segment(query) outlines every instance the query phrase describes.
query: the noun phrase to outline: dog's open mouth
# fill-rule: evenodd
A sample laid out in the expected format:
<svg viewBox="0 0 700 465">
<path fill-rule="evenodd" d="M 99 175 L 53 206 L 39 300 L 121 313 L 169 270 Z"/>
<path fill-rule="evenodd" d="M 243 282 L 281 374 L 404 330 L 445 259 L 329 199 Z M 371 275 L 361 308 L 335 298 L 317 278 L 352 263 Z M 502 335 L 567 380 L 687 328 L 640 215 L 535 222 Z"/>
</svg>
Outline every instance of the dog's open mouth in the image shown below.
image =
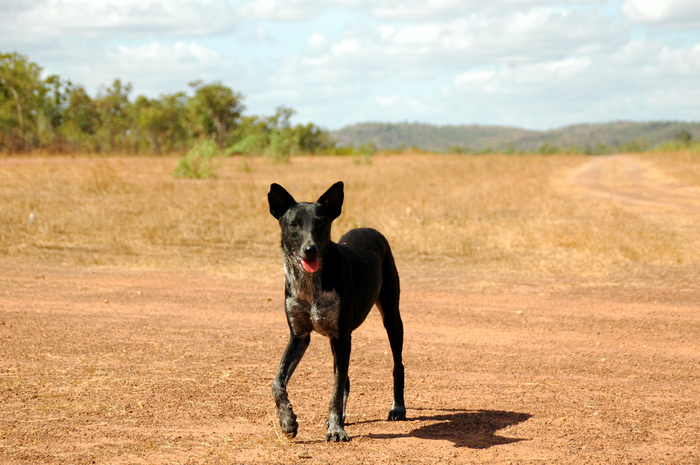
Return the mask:
<svg viewBox="0 0 700 465">
<path fill-rule="evenodd" d="M 305 259 L 298 256 L 296 256 L 296 257 L 301 264 L 305 271 L 309 273 L 313 273 L 316 272 L 319 266 L 319 260 L 315 259 Z"/>
</svg>

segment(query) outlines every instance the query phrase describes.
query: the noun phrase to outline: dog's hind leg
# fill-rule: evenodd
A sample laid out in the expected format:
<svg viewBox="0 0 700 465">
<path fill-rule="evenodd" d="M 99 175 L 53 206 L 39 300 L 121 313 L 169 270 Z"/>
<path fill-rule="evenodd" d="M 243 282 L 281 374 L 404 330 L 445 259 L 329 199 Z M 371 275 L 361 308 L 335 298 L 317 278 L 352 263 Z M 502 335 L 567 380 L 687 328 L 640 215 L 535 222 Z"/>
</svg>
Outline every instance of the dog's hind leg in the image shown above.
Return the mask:
<svg viewBox="0 0 700 465">
<path fill-rule="evenodd" d="M 298 424 L 290 402 L 289 401 L 286 387 L 294 371 L 308 347 L 311 338 L 308 334 L 304 337 L 292 334 L 284 353 L 277 373 L 272 385 L 272 392 L 278 410 L 278 414 L 280 425 L 284 433 L 290 438 L 294 438 L 297 434 Z"/>
<path fill-rule="evenodd" d="M 393 258 L 389 252 L 382 265 L 383 278 L 382 287 L 376 304 L 381 314 L 384 326 L 388 335 L 394 363 L 393 375 L 394 387 L 394 397 L 393 404 L 388 416 L 388 420 L 393 421 L 406 420 L 406 410 L 404 402 L 404 368 L 402 360 L 403 338 L 403 325 L 399 310 L 399 279 Z"/>
</svg>

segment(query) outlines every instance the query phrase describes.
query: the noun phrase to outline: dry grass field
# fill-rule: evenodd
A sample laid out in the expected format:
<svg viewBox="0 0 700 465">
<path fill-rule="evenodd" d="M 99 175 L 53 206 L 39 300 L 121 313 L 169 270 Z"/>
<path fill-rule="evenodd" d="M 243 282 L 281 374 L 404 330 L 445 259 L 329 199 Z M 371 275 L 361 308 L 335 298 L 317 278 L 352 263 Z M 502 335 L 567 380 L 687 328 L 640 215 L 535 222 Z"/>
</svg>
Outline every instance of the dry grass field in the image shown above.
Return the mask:
<svg viewBox="0 0 700 465">
<path fill-rule="evenodd" d="M 346 157 L 300 157 L 279 166 L 262 159 L 228 159 L 218 180 L 173 179 L 175 157 L 0 157 L 0 463 L 700 463 L 700 155 L 681 153 L 607 157 L 557 156 L 455 156 L 428 154 L 377 155 L 368 164 Z M 408 423 L 384 423 L 391 397 L 388 345 L 376 313 L 355 334 L 350 374 L 353 380 L 347 430 L 353 440 L 347 444 L 323 444 L 323 423 L 329 397 L 332 367 L 326 342 L 316 336 L 290 387 L 290 396 L 300 420 L 300 435 L 292 442 L 279 436 L 269 387 L 287 338 L 281 295 L 283 283 L 278 225 L 268 212 L 266 194 L 272 181 L 283 185 L 299 200 L 314 200 L 335 180 L 346 181 L 346 204 L 334 227 L 335 239 L 351 227 L 370 226 L 383 231 L 392 245 L 402 279 L 402 312 L 405 320 Z"/>
<path fill-rule="evenodd" d="M 347 186 L 345 210 L 335 227 L 336 237 L 351 227 L 372 226 L 386 233 L 398 255 L 408 260 L 433 261 L 436 268 L 456 262 L 463 267 L 488 272 L 597 277 L 655 266 L 698 265 L 700 250 L 675 232 L 673 223 L 662 227 L 605 199 L 581 200 L 562 184 L 571 169 L 588 161 L 581 156 L 478 156 L 411 155 L 407 156 L 376 156 L 369 165 L 355 163 L 348 157 L 297 158 L 289 165 L 274 165 L 263 159 L 229 160 L 220 179 L 212 181 L 174 179 L 170 175 L 176 162 L 171 158 L 9 158 L 0 163 L 0 200 L 3 210 L 0 219 L 0 257 L 84 265 L 104 265 L 206 270 L 247 275 L 264 271 L 269 259 L 277 266 L 278 230 L 267 209 L 266 195 L 270 182 L 282 183 L 299 199 L 314 200 L 335 180 L 343 178 Z M 689 169 L 685 157 L 655 158 L 672 173 L 682 173 L 699 184 L 697 154 L 693 170 Z"/>
<path fill-rule="evenodd" d="M 688 152 L 679 152 L 669 153 L 653 153 L 645 154 L 644 158 L 652 162 L 656 166 L 667 174 L 681 182 L 692 186 L 696 186 L 700 185 L 700 157 L 696 154 Z"/>
</svg>

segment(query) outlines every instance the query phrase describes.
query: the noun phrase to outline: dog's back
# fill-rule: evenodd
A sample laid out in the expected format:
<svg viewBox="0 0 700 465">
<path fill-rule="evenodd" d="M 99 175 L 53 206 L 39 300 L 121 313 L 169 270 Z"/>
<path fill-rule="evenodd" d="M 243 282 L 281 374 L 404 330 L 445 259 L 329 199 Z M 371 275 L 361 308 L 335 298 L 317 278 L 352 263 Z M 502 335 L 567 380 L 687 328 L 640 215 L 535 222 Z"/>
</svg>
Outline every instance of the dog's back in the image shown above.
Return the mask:
<svg viewBox="0 0 700 465">
<path fill-rule="evenodd" d="M 368 228 L 357 228 L 349 231 L 341 237 L 336 245 L 339 255 L 343 258 L 336 270 L 323 270 L 334 274 L 333 283 L 346 304 L 357 307 L 348 312 L 354 317 L 351 326 L 351 330 L 356 329 L 364 320 L 375 302 L 380 309 L 387 306 L 398 308 L 399 295 L 400 291 L 398 274 L 392 253 L 388 242 L 384 236 L 376 230 Z M 343 299 L 344 295 L 349 298 Z"/>
</svg>

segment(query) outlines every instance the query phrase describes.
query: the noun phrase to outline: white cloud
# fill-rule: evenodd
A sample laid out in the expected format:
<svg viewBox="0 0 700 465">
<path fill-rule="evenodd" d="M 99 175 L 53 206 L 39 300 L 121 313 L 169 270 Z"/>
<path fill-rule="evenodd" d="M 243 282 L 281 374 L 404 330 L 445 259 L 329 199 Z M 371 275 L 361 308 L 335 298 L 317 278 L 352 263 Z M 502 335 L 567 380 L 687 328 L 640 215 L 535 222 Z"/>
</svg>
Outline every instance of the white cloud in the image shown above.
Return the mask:
<svg viewBox="0 0 700 465">
<path fill-rule="evenodd" d="M 655 58 L 658 54 L 659 50 L 664 46 L 660 43 L 654 42 L 644 39 L 633 39 L 610 55 L 610 60 L 619 66 L 638 70 L 644 67 L 655 65 Z"/>
<path fill-rule="evenodd" d="M 548 73 L 553 80 L 563 81 L 572 80 L 591 67 L 592 63 L 591 59 L 587 58 L 569 58 L 553 63 L 546 66 Z"/>
<path fill-rule="evenodd" d="M 397 102 L 398 98 L 398 96 L 393 95 L 395 96 L 387 96 L 377 97 L 376 100 L 377 104 L 381 107 L 387 107 L 391 106 Z"/>
<path fill-rule="evenodd" d="M 163 45 L 156 42 L 135 46 L 122 45 L 87 64 L 74 62 L 67 67 L 69 75 L 82 84 L 91 92 L 103 85 L 110 85 L 115 78 L 134 84 L 134 93 L 155 96 L 165 92 L 188 91 L 188 82 L 198 79 L 209 81 L 219 80 L 228 82 L 233 88 L 239 88 L 240 82 L 230 82 L 230 77 L 250 78 L 250 70 L 229 57 L 225 57 L 196 43 L 178 42 L 172 45 Z"/>
<path fill-rule="evenodd" d="M 700 82 L 700 42 L 689 48 L 673 47 L 644 39 L 636 39 L 631 41 L 617 52 L 608 58 L 610 65 L 634 77 L 633 81 L 637 83 L 646 82 L 652 87 L 656 86 L 660 88 L 671 88 L 675 85 L 680 85 L 684 82 Z"/>
<path fill-rule="evenodd" d="M 525 12 L 517 12 L 505 17 L 492 18 L 486 15 L 479 15 L 442 22 L 411 23 L 398 26 L 377 25 L 348 28 L 339 37 L 332 39 L 318 33 L 308 36 L 306 50 L 287 59 L 279 70 L 280 74 L 295 76 L 290 80 L 331 84 L 348 80 L 359 80 L 364 83 L 379 82 L 406 82 L 426 79 L 446 70 L 457 73 L 488 65 L 561 62 L 568 63 L 581 63 L 580 57 L 617 49 L 625 44 L 625 27 L 616 20 L 607 20 L 601 16 L 586 11 L 569 12 L 547 8 L 538 8 Z"/>
<path fill-rule="evenodd" d="M 454 107 L 462 113 L 461 119 L 482 123 L 509 124 L 538 128 L 555 127 L 585 121 L 606 121 L 616 119 L 649 120 L 666 119 L 682 119 L 697 120 L 700 106 L 700 91 L 696 84 L 700 79 L 700 43 L 689 49 L 671 47 L 645 40 L 635 40 L 621 48 L 617 53 L 592 57 L 568 58 L 556 61 L 531 63 L 519 66 L 502 65 L 495 69 L 470 71 L 457 75 L 452 83 L 443 87 L 436 97 L 436 108 L 442 108 L 447 112 Z M 478 112 L 469 110 L 478 107 Z"/>
<path fill-rule="evenodd" d="M 46 68 L 46 72 L 59 74 L 64 78 L 84 85 L 91 93 L 100 85 L 108 85 L 116 78 L 133 82 L 135 91 L 155 95 L 163 91 L 186 90 L 188 80 L 204 77 L 225 80 L 230 69 L 224 60 L 215 61 L 211 51 L 189 39 L 219 34 L 230 30 L 234 22 L 233 10 L 225 0 L 100 0 L 47 0 L 22 3 L 22 8 L 15 8 L 5 0 L 0 6 L 0 43 L 3 51 L 19 51 Z"/>
<path fill-rule="evenodd" d="M 493 13 L 497 12 L 504 13 L 511 12 L 517 9 L 526 9 L 537 6 L 555 6 L 565 4 L 604 4 L 607 0 L 492 0 L 488 1 L 478 0 L 251 0 L 238 7 L 237 12 L 245 17 L 276 21 L 304 21 L 313 19 L 328 9 L 333 8 L 360 9 L 370 17 L 381 20 L 418 22 L 451 19 L 484 12 Z"/>
<path fill-rule="evenodd" d="M 623 4 L 622 9 L 626 16 L 631 20 L 636 23 L 655 25 L 670 29 L 687 29 L 700 27 L 700 5 L 697 0 L 626 0 Z"/>
<path fill-rule="evenodd" d="M 339 42 L 330 47 L 333 54 L 337 55 L 348 54 L 354 54 L 359 50 L 360 46 L 358 40 L 352 39 L 346 39 Z"/>
<path fill-rule="evenodd" d="M 236 11 L 240 15 L 244 17 L 276 21 L 300 21 L 315 17 L 321 13 L 326 7 L 323 2 L 315 2 L 304 0 L 253 0 L 238 7 Z"/>
<path fill-rule="evenodd" d="M 524 96 L 538 94 L 545 90 L 551 93 L 557 92 L 568 93 L 573 89 L 580 89 L 580 85 L 586 78 L 585 74 L 590 70 L 592 63 L 589 58 L 568 58 L 562 60 L 517 66 L 503 66 L 496 70 L 482 70 L 465 72 L 456 76 L 452 85 L 443 90 L 449 94 L 470 94 L 479 93 L 484 94 L 517 95 Z"/>
<path fill-rule="evenodd" d="M 187 82 L 197 79 L 219 80 L 244 94 L 251 114 L 268 114 L 283 103 L 298 109 L 298 119 L 332 127 L 364 120 L 415 121 L 520 125 L 536 127 L 621 118 L 646 119 L 671 118 L 699 119 L 700 46 L 696 37 L 700 24 L 698 0 L 460 0 L 242 0 L 237 3 L 227 0 L 0 0 L 0 46 L 3 52 L 17 50 L 51 71 L 83 84 L 91 92 L 116 78 L 134 83 L 134 93 L 156 94 L 187 89 Z M 634 25 L 645 25 L 646 38 L 632 38 Z"/>
<path fill-rule="evenodd" d="M 520 102 L 562 100 L 586 104 L 596 97 L 585 92 L 607 91 L 609 80 L 596 89 L 596 71 L 601 65 L 601 57 L 621 49 L 627 42 L 631 26 L 594 10 L 584 9 L 567 10 L 541 6 L 492 15 L 485 12 L 441 21 L 425 21 L 393 24 L 379 23 L 354 24 L 340 31 L 334 36 L 317 32 L 306 37 L 306 49 L 285 59 L 270 79 L 270 85 L 276 89 L 275 95 L 299 110 L 299 117 L 335 127 L 367 118 L 375 121 L 382 116 L 389 120 L 403 120 L 501 123 L 506 122 L 506 111 L 468 114 L 464 108 L 473 108 L 472 102 L 479 101 L 481 105 L 503 101 L 502 107 L 516 108 Z M 343 108 L 342 115 L 320 110 L 323 101 L 332 102 L 331 108 Z M 529 116 L 518 121 L 531 127 L 538 124 Z M 461 107 L 454 119 L 445 117 L 455 106 Z M 519 110 L 508 116 L 514 120 L 527 105 L 523 103 Z"/>
<path fill-rule="evenodd" d="M 311 49 L 321 49 L 325 47 L 328 43 L 328 39 L 324 35 L 320 33 L 313 33 L 308 37 L 307 42 L 307 46 Z"/>
<path fill-rule="evenodd" d="M 697 83 L 700 82 L 700 42 L 689 49 L 673 49 L 669 47 L 663 47 L 660 51 L 658 57 L 658 69 L 660 73 L 667 76 L 690 77 Z"/>
<path fill-rule="evenodd" d="M 29 7 L 5 10 L 0 21 L 0 27 L 7 27 L 16 34 L 20 31 L 12 26 L 22 24 L 21 31 L 27 41 L 36 41 L 49 38 L 60 38 L 73 37 L 92 38 L 136 36 L 208 36 L 228 30 L 234 25 L 234 10 L 223 0 L 170 0 L 105 0 L 101 1 L 83 0 L 47 0 L 43 2 L 33 2 Z"/>
<path fill-rule="evenodd" d="M 385 0 L 377 2 L 371 2 L 368 11 L 371 16 L 384 20 L 418 21 L 431 20 L 439 18 L 469 15 L 483 9 L 487 2 L 483 2 L 476 0 L 422 0 L 418 1 L 414 0 Z"/>
<path fill-rule="evenodd" d="M 487 84 L 495 79 L 497 74 L 495 71 L 489 70 L 479 70 L 475 71 L 470 71 L 459 74 L 454 79 L 454 83 L 457 89 L 471 88 L 478 87 L 484 89 Z"/>
<path fill-rule="evenodd" d="M 272 40 L 269 32 L 267 28 L 263 26 L 255 26 L 252 36 L 253 40 L 260 42 L 268 42 Z"/>
<path fill-rule="evenodd" d="M 0 10 L 4 10 L 8 11 L 13 10 L 25 10 L 33 8 L 34 6 L 45 2 L 45 0 L 0 0 Z"/>
</svg>

